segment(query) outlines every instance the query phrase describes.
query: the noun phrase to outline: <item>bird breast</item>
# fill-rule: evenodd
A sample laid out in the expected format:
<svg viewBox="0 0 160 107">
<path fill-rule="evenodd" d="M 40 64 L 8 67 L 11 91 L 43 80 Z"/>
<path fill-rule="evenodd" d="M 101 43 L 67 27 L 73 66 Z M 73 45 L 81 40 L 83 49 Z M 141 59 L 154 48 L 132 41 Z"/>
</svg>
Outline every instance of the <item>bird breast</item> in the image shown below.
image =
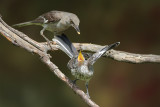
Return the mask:
<svg viewBox="0 0 160 107">
<path fill-rule="evenodd" d="M 65 24 L 60 24 L 59 22 L 56 22 L 56 23 L 49 23 L 46 25 L 47 27 L 46 27 L 46 30 L 51 31 L 51 32 L 56 32 L 56 33 L 62 32 L 64 31 L 70 27 L 68 25 L 65 25 Z M 44 26 L 45 26 L 45 25 Z"/>
<path fill-rule="evenodd" d="M 72 69 L 71 72 L 74 77 L 75 75 L 75 78 L 86 81 L 86 80 L 90 80 L 93 75 L 93 73 L 92 69 L 87 69 L 89 68 L 85 65 L 83 65 L 81 66 L 76 69 Z"/>
</svg>

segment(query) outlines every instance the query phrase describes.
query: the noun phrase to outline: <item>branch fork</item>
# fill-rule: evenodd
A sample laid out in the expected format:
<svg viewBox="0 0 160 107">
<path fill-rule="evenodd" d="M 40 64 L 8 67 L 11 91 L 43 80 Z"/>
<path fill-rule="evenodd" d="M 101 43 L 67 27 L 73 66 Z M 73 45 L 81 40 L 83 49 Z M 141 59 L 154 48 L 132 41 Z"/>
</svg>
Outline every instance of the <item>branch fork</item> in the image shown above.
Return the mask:
<svg viewBox="0 0 160 107">
<path fill-rule="evenodd" d="M 62 73 L 59 69 L 50 59 L 52 57 L 46 52 L 49 51 L 55 51 L 59 49 L 59 46 L 57 45 L 53 42 L 51 44 L 52 50 L 50 48 L 47 44 L 47 42 L 44 42 L 40 43 L 28 37 L 28 36 L 21 32 L 9 26 L 2 20 L 1 15 L 0 16 L 0 34 L 8 40 L 8 41 L 17 46 L 23 48 L 29 52 L 36 54 L 40 57 L 41 61 L 46 64 L 49 68 L 57 77 L 68 85 L 75 93 L 81 97 L 84 102 L 86 102 L 87 105 L 93 107 L 100 107 L 96 103 L 89 98 L 88 98 L 86 94 L 74 84 L 73 83 L 69 78 Z M 135 64 L 142 63 L 160 63 L 160 55 L 154 55 L 150 54 L 150 55 L 137 54 L 120 51 L 117 51 L 112 49 L 112 50 L 109 51 L 103 56 L 111 58 L 117 61 L 119 61 L 131 63 L 137 63 Z M 103 47 L 104 46 L 87 43 L 74 43 L 74 45 L 78 50 L 81 49 L 82 51 L 86 51 L 95 52 Z"/>
</svg>

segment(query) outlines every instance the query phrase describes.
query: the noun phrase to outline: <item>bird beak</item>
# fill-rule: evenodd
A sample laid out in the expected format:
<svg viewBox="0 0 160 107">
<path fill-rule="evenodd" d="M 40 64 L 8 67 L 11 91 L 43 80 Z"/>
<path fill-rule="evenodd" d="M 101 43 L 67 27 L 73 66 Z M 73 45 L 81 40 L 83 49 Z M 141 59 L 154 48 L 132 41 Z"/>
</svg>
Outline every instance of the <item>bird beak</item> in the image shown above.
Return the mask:
<svg viewBox="0 0 160 107">
<path fill-rule="evenodd" d="M 80 34 L 79 30 L 77 33 Z"/>
<path fill-rule="evenodd" d="M 72 25 L 76 30 L 79 35 L 80 33 L 80 31 L 79 26 L 75 25 Z"/>
<path fill-rule="evenodd" d="M 81 52 L 80 50 L 78 57 L 78 62 L 84 61 L 85 60 L 82 53 Z"/>
</svg>

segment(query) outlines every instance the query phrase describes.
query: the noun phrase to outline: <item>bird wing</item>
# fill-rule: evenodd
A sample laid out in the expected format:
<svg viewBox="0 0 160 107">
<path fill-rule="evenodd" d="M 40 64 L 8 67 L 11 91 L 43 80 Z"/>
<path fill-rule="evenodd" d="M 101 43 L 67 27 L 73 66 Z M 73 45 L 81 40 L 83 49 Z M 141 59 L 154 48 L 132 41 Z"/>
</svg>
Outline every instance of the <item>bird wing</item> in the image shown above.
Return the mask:
<svg viewBox="0 0 160 107">
<path fill-rule="evenodd" d="M 98 59 L 103 55 L 109 50 L 113 48 L 118 46 L 120 43 L 121 42 L 117 42 L 115 43 L 114 43 L 110 45 L 106 46 L 99 51 L 95 53 L 87 60 L 89 62 L 87 63 L 93 65 L 97 60 Z"/>
<path fill-rule="evenodd" d="M 34 23 L 44 23 L 56 22 L 60 21 L 61 17 L 58 15 L 56 15 L 62 13 L 59 11 L 51 11 L 46 13 L 45 13 L 40 16 L 31 22 Z M 45 21 L 46 21 L 47 22 L 45 22 Z"/>
<path fill-rule="evenodd" d="M 71 69 L 76 69 L 77 67 L 77 62 L 78 64 L 77 59 L 77 57 L 73 57 L 72 59 L 71 57 L 71 61 L 70 59 L 67 65 L 68 68 Z"/>
<path fill-rule="evenodd" d="M 76 49 L 67 37 L 67 36 L 63 34 L 59 36 L 55 36 L 53 40 L 54 41 L 59 45 L 61 50 L 67 54 L 70 58 L 72 58 L 77 55 L 78 55 L 78 51 Z"/>
</svg>

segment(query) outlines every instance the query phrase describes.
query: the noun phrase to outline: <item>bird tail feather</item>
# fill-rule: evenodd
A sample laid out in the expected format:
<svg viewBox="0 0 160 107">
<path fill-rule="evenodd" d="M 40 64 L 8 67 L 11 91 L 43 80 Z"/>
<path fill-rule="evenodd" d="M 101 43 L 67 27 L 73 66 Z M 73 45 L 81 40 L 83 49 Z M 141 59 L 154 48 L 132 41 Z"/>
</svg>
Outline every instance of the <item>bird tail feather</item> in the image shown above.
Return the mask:
<svg viewBox="0 0 160 107">
<path fill-rule="evenodd" d="M 25 22 L 17 24 L 11 25 L 14 27 L 22 27 L 32 25 L 37 25 L 37 23 L 33 23 L 32 21 L 27 21 L 29 22 Z"/>
<path fill-rule="evenodd" d="M 78 55 L 78 51 L 76 49 L 67 37 L 66 35 L 62 34 L 63 35 L 58 36 L 60 35 L 54 37 L 53 41 L 54 41 L 59 45 L 61 50 L 67 54 L 70 58 L 72 58 L 76 55 Z"/>
</svg>

